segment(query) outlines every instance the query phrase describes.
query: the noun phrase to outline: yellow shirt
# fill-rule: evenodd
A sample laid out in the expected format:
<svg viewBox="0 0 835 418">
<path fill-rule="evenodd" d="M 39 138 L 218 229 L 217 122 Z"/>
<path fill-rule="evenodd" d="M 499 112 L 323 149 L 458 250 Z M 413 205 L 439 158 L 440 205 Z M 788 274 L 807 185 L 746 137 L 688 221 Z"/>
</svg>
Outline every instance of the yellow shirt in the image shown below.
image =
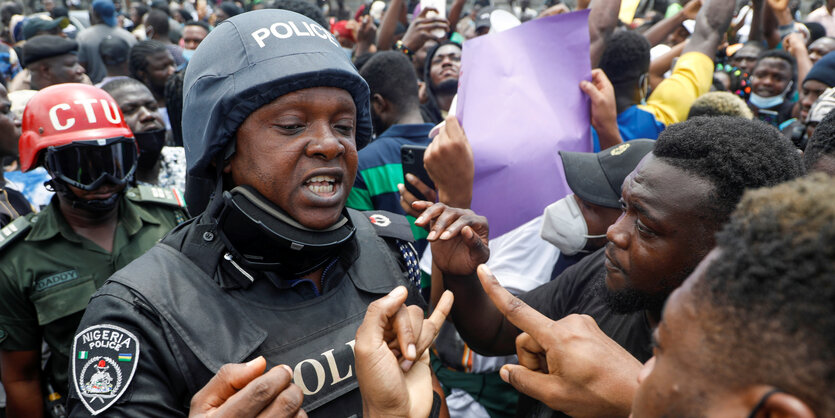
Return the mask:
<svg viewBox="0 0 835 418">
<path fill-rule="evenodd" d="M 671 76 L 660 83 L 648 98 L 646 105 L 639 105 L 639 108 L 653 114 L 656 119 L 668 126 L 686 119 L 692 104 L 698 97 L 708 92 L 713 81 L 714 64 L 711 58 L 700 52 L 690 52 L 680 56 Z"/>
</svg>

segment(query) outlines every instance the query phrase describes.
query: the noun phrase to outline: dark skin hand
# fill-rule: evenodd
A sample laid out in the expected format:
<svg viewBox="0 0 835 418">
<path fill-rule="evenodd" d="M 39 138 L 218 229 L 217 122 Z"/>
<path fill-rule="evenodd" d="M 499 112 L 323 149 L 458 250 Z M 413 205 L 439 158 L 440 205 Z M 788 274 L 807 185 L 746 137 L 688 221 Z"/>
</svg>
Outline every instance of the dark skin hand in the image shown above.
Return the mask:
<svg viewBox="0 0 835 418">
<path fill-rule="evenodd" d="M 591 10 L 588 18 L 590 39 L 590 59 L 592 68 L 596 68 L 605 49 L 607 41 L 616 26 L 618 22 L 618 15 L 620 8 L 621 0 L 593 0 L 591 4 Z"/>
<path fill-rule="evenodd" d="M 11 418 L 18 417 L 39 417 L 43 415 L 43 401 L 41 393 L 40 367 L 41 361 L 41 354 L 39 350 L 29 351 L 0 351 L 0 370 L 2 370 L 2 381 L 7 397 L 7 403 L 5 411 L 7 417 Z"/>
<path fill-rule="evenodd" d="M 301 408 L 303 397 L 301 389 L 292 383 L 292 372 L 288 366 L 282 365 L 274 367 L 265 373 L 266 361 L 262 356 L 244 364 L 225 364 L 218 372 L 191 400 L 189 417 L 247 417 L 264 416 L 287 417 L 307 417 L 306 413 Z"/>
<path fill-rule="evenodd" d="M 437 13 L 436 9 L 428 8 L 421 11 L 420 15 L 410 24 L 402 39 L 403 44 L 412 51 L 416 51 L 422 47 L 428 40 L 433 40 L 440 41 L 441 39 L 432 34 L 433 32 L 440 29 L 445 33 L 449 31 L 449 26 L 446 18 L 436 17 L 427 17 L 428 12 L 433 12 Z"/>
<path fill-rule="evenodd" d="M 700 10 L 696 17 L 696 23 L 694 32 L 684 49 L 683 54 L 690 52 L 701 52 L 709 57 L 713 57 L 717 48 L 730 24 L 733 15 L 735 3 L 724 0 L 706 0 Z"/>
<path fill-rule="evenodd" d="M 424 213 L 414 222 L 417 226 L 429 227 L 430 233 L 427 239 L 432 247 L 433 263 L 443 274 L 445 288 L 453 292 L 456 302 L 452 307 L 451 316 L 459 333 L 472 349 L 483 355 L 509 355 L 515 353 L 514 339 L 521 332 L 507 320 L 490 300 L 480 284 L 475 272 L 477 267 L 489 258 L 488 237 L 489 230 L 486 218 L 476 215 L 473 211 L 449 207 L 441 203 L 419 201 L 412 204 L 413 208 Z M 479 321 L 465 320 L 475 312 L 479 316 Z"/>
</svg>

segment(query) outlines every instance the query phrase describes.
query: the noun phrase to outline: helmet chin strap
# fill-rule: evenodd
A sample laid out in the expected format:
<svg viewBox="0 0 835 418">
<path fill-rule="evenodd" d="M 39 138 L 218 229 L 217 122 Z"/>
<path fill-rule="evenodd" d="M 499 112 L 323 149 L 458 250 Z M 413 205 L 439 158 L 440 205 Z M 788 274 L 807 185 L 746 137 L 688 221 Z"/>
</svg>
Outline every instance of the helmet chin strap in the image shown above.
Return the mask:
<svg viewBox="0 0 835 418">
<path fill-rule="evenodd" d="M 124 188 L 119 192 L 113 194 L 106 199 L 100 199 L 88 200 L 80 198 L 71 191 L 68 186 L 63 184 L 60 180 L 52 179 L 44 183 L 47 188 L 53 190 L 66 200 L 70 202 L 73 208 L 98 213 L 105 213 L 114 209 L 118 204 L 121 197 L 127 188 Z"/>
</svg>

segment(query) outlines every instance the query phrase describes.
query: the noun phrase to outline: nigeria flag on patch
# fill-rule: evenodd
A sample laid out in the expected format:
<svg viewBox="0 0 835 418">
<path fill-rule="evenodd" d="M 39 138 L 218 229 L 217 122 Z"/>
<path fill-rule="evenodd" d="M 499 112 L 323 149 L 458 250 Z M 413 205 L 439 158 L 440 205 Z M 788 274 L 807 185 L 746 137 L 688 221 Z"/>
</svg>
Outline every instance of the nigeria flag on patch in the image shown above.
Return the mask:
<svg viewBox="0 0 835 418">
<path fill-rule="evenodd" d="M 88 352 L 89 351 L 79 351 L 78 353 L 78 357 L 76 357 L 80 360 L 84 360 L 87 359 L 89 355 Z"/>
</svg>

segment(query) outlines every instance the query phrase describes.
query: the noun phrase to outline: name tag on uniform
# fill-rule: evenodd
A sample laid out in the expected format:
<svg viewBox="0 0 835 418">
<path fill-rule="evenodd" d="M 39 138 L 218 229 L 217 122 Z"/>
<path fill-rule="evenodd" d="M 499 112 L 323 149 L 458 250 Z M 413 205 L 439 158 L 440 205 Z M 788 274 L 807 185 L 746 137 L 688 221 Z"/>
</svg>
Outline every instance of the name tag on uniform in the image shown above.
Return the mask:
<svg viewBox="0 0 835 418">
<path fill-rule="evenodd" d="M 79 276 L 77 271 L 75 269 L 66 271 L 49 275 L 41 278 L 36 281 L 35 286 L 35 291 L 39 292 L 54 286 L 73 280 L 77 279 Z"/>
</svg>

